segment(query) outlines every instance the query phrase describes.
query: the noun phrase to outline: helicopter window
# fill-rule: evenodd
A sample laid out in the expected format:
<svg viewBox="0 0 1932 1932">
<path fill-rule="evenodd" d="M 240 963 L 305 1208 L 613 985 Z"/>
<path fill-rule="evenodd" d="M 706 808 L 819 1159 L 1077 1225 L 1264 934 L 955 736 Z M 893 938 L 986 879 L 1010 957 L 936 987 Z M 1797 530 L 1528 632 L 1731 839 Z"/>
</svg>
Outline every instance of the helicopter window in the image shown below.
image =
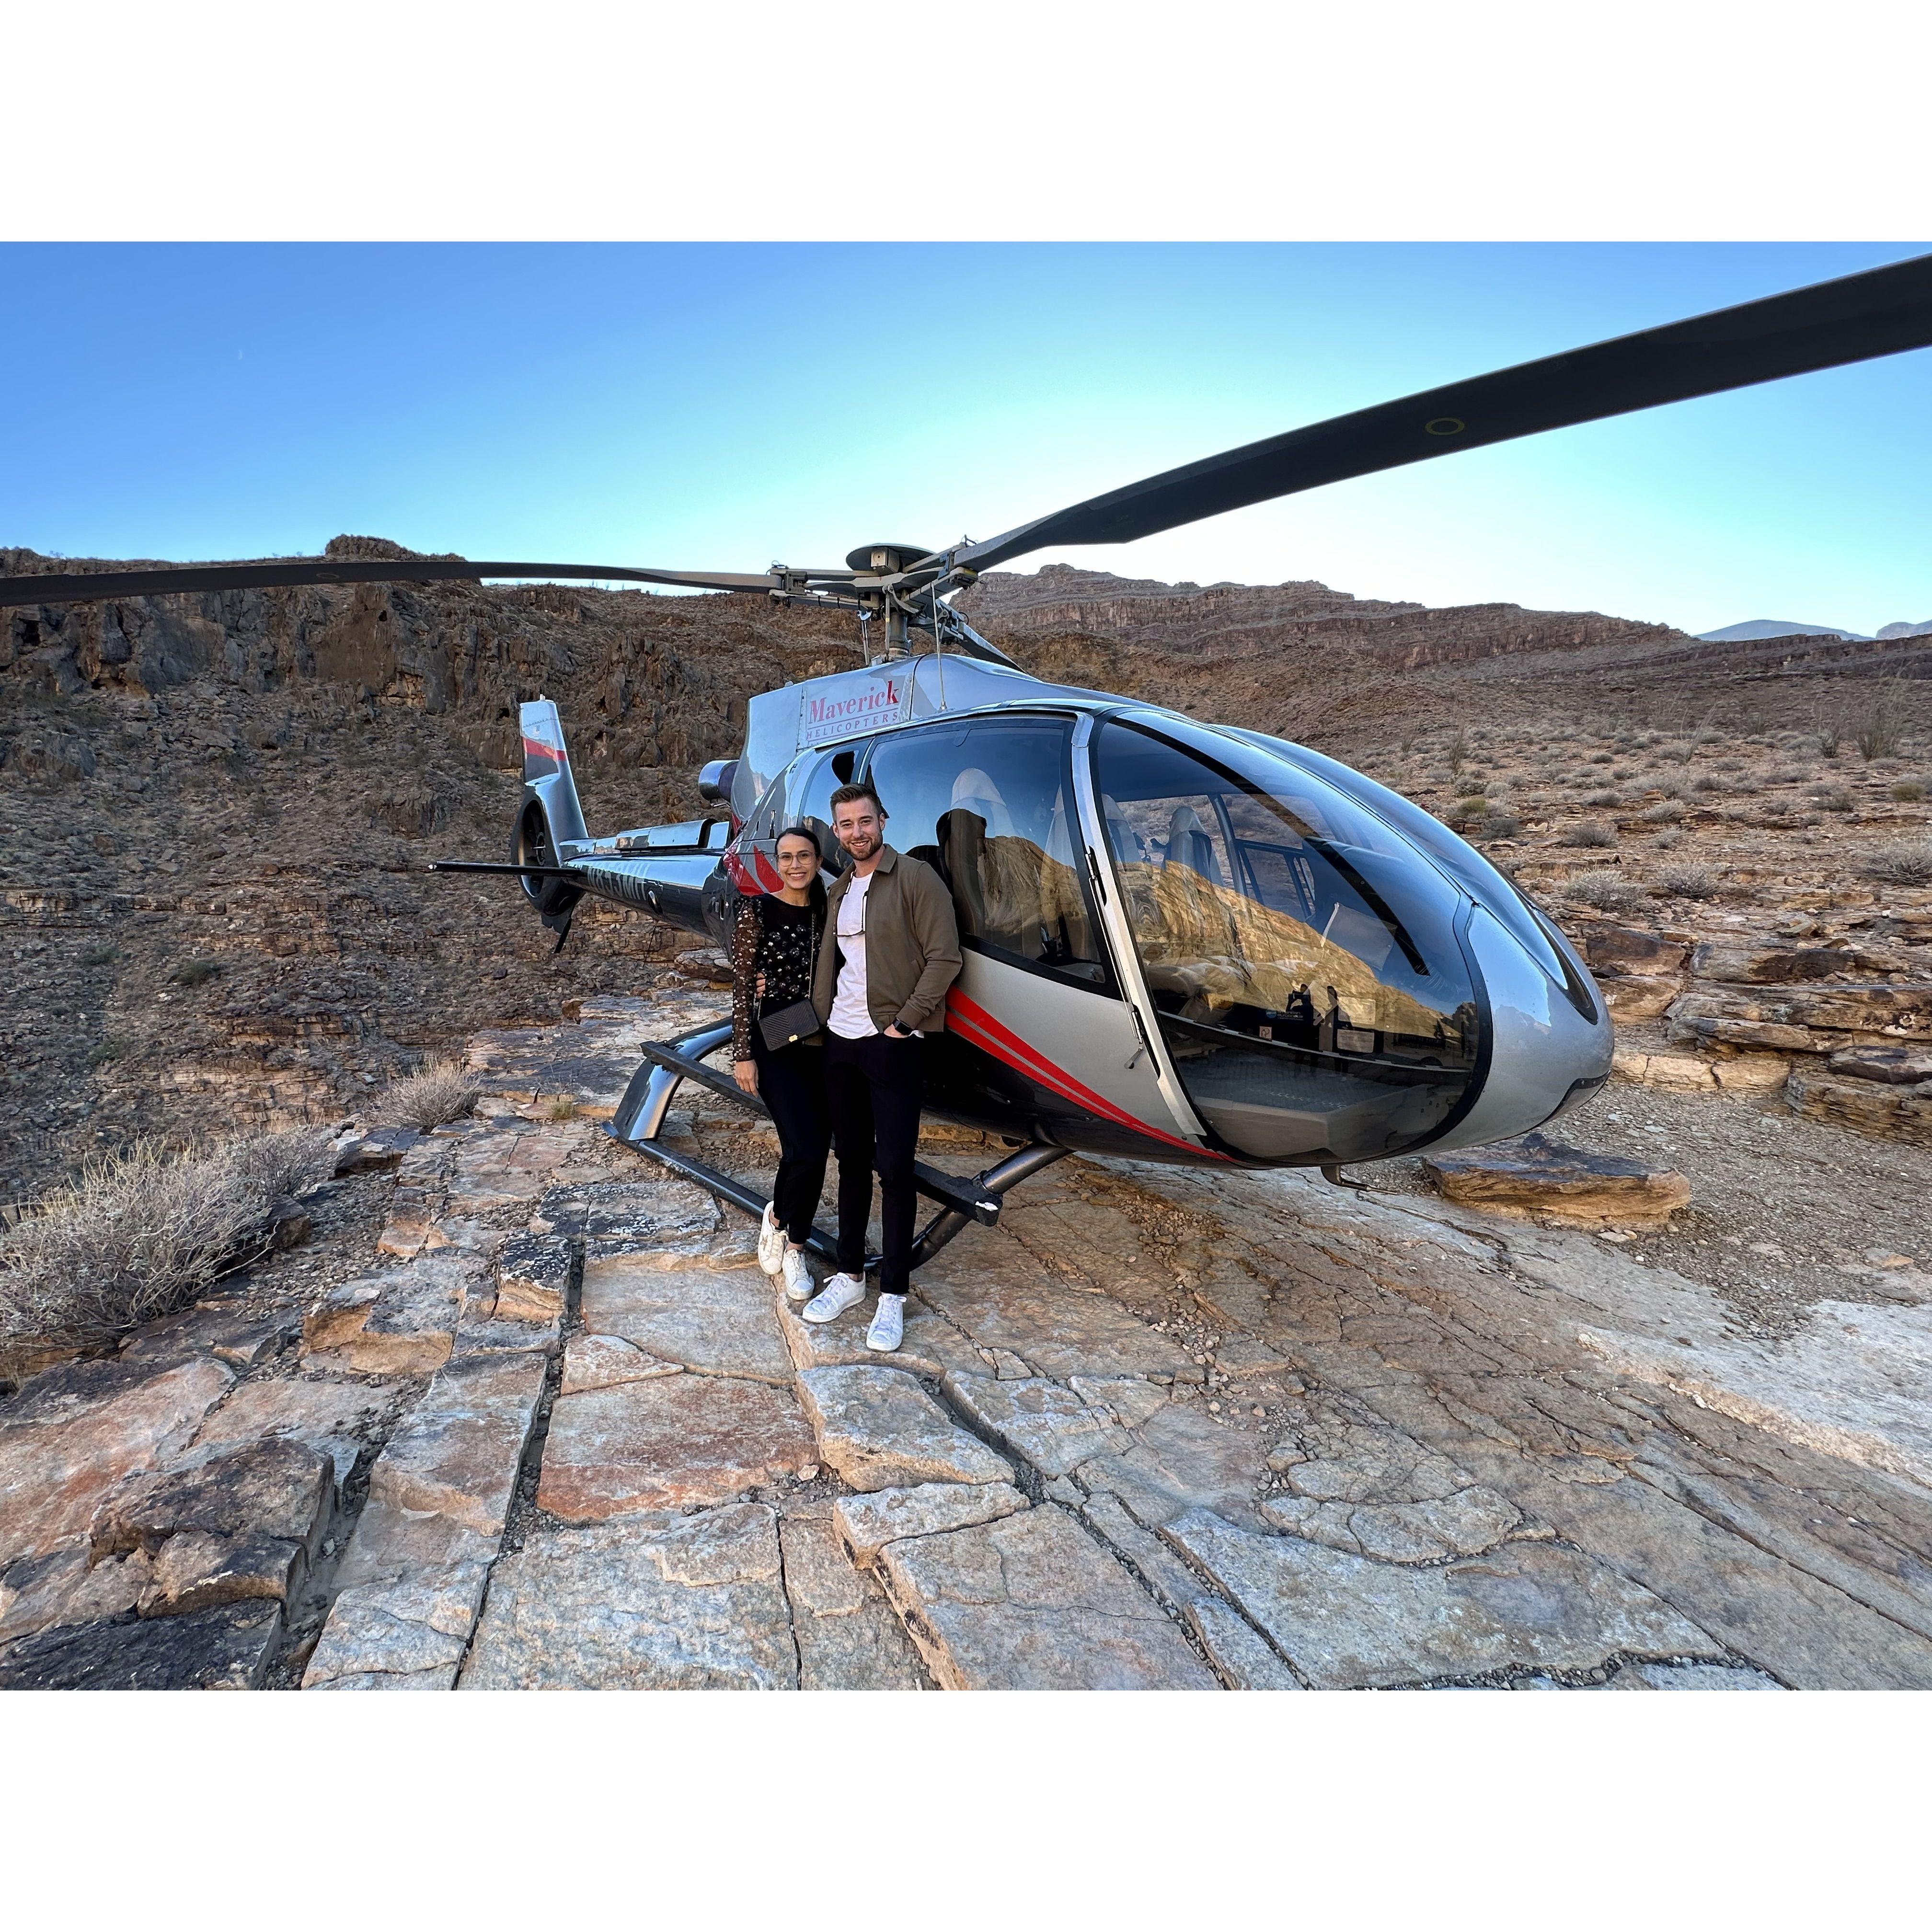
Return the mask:
<svg viewBox="0 0 1932 1932">
<path fill-rule="evenodd" d="M 802 763 L 790 788 L 785 824 L 808 824 L 820 835 L 824 868 L 836 875 L 844 872 L 850 862 L 838 843 L 831 824 L 830 794 L 840 785 L 849 782 L 856 754 L 852 748 L 847 747 Z"/>
<path fill-rule="evenodd" d="M 1114 992 L 1084 889 L 1082 849 L 1067 757 L 1068 724 L 1059 719 L 1015 718 L 896 735 L 880 742 L 867 771 L 889 811 L 888 835 L 898 848 L 934 866 L 952 890 L 963 945 L 997 958 L 1048 971 L 1096 991 Z"/>
<path fill-rule="evenodd" d="M 1385 1154 L 1426 1138 L 1448 1117 L 1468 1085 L 1479 1040 L 1473 989 L 1453 927 L 1458 902 L 1453 889 L 1380 823 L 1285 763 L 1238 769 L 1115 719 L 1096 736 L 1095 779 L 1124 906 L 1174 1067 L 1198 1108 L 1229 1146 L 1257 1159 L 1357 1159 Z"/>
</svg>

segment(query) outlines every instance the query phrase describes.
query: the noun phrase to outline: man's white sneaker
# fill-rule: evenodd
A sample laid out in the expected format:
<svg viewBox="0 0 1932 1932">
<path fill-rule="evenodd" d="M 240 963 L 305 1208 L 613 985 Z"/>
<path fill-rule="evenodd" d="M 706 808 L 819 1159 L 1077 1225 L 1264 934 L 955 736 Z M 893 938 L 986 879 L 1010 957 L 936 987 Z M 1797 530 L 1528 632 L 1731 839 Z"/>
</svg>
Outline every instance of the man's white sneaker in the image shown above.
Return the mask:
<svg viewBox="0 0 1932 1932">
<path fill-rule="evenodd" d="M 784 1290 L 788 1298 L 795 1302 L 804 1302 L 813 1295 L 816 1284 L 805 1259 L 804 1251 L 787 1244 L 782 1256 L 782 1267 Z"/>
<path fill-rule="evenodd" d="M 835 1274 L 802 1311 L 803 1319 L 816 1324 L 832 1322 L 863 1300 L 866 1291 L 862 1279 L 842 1272 Z"/>
<path fill-rule="evenodd" d="M 760 1267 L 769 1275 L 776 1275 L 780 1272 L 785 1243 L 785 1233 L 776 1221 L 772 1205 L 768 1202 L 764 1210 L 758 1243 L 758 1258 Z"/>
<path fill-rule="evenodd" d="M 895 1352 L 900 1347 L 903 1336 L 904 1296 L 882 1294 L 878 1296 L 875 1312 L 866 1335 L 866 1346 L 871 1350 L 884 1352 Z"/>
</svg>

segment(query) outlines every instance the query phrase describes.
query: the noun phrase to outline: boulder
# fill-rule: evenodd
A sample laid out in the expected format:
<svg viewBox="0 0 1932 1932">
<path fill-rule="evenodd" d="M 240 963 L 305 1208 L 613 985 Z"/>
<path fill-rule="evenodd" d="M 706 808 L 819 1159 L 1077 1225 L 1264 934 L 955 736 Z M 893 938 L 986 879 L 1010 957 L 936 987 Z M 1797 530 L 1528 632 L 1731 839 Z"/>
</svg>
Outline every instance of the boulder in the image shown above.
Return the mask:
<svg viewBox="0 0 1932 1932">
<path fill-rule="evenodd" d="M 1682 991 L 1682 982 L 1678 978 L 1640 975 L 1605 976 L 1598 983 L 1612 1018 L 1627 1023 L 1659 1017 L 1667 1010 Z"/>
<path fill-rule="evenodd" d="M 1591 1153 L 1532 1134 L 1500 1145 L 1424 1156 L 1423 1170 L 1444 1198 L 1520 1219 L 1535 1219 L 1588 1228 L 1661 1226 L 1692 1198 L 1690 1183 L 1682 1174 L 1617 1156 Z"/>
</svg>

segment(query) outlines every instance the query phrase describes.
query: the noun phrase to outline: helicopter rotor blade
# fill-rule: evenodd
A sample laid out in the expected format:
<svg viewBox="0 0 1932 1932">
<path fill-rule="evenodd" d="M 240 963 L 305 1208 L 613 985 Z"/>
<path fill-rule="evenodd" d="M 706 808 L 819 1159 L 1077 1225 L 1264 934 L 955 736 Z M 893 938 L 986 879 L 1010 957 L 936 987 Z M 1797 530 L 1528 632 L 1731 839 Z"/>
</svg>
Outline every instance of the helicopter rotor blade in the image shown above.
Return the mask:
<svg viewBox="0 0 1932 1932">
<path fill-rule="evenodd" d="M 698 590 L 770 592 L 782 587 L 779 575 L 658 571 L 619 566 L 438 559 L 364 560 L 296 560 L 247 563 L 193 565 L 77 574 L 46 574 L 0 577 L 0 608 L 182 592 L 373 583 L 519 579 L 641 582 Z"/>
<path fill-rule="evenodd" d="M 1674 402 L 1932 345 L 1932 254 L 1598 344 L 1353 412 L 1208 458 L 1060 510 L 980 544 L 967 543 L 924 562 L 980 572 L 1047 545 L 1119 544 L 1262 501 L 1454 452 Z"/>
</svg>

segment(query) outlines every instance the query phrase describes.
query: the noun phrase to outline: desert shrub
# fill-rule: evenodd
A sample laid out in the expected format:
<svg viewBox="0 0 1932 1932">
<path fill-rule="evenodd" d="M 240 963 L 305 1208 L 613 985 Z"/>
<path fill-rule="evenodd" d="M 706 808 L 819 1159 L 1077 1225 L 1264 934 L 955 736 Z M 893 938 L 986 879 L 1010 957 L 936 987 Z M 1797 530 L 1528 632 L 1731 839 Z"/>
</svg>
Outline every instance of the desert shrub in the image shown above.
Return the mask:
<svg viewBox="0 0 1932 1932">
<path fill-rule="evenodd" d="M 1642 815 L 1644 823 L 1654 825 L 1671 825 L 1680 821 L 1684 814 L 1682 803 L 1672 800 L 1666 800 L 1648 808 Z"/>
<path fill-rule="evenodd" d="M 1855 734 L 1854 742 L 1864 760 L 1896 756 L 1898 751 L 1901 736 L 1896 715 L 1888 698 L 1882 696 L 1876 699 Z"/>
<path fill-rule="evenodd" d="M 1675 850 L 1682 843 L 1684 834 L 1679 830 L 1673 827 L 1660 832 L 1652 842 L 1654 848 L 1666 851 Z"/>
<path fill-rule="evenodd" d="M 222 970 L 219 962 L 204 958 L 188 960 L 177 968 L 171 976 L 174 984 L 190 988 L 202 986 L 218 976 Z"/>
<path fill-rule="evenodd" d="M 88 1064 L 92 1068 L 110 1063 L 119 1057 L 122 1050 L 120 1042 L 112 1040 L 103 1040 L 90 1048 L 87 1057 Z"/>
<path fill-rule="evenodd" d="M 1725 742 L 1726 734 L 1714 728 L 1707 727 L 1700 730 L 1694 734 L 1694 742 L 1700 745 L 1708 745 Z"/>
<path fill-rule="evenodd" d="M 1588 795 L 1585 802 L 1589 806 L 1600 808 L 1616 806 L 1619 802 L 1618 794 L 1612 791 L 1599 791 Z"/>
<path fill-rule="evenodd" d="M 1570 827 L 1562 836 L 1558 842 L 1565 845 L 1590 848 L 1603 848 L 1614 846 L 1617 841 L 1614 830 L 1598 821 L 1586 820 Z"/>
<path fill-rule="evenodd" d="M 0 1366 L 14 1375 L 22 1362 L 46 1352 L 104 1346 L 140 1324 L 181 1309 L 224 1274 L 256 1257 L 265 1245 L 273 1201 L 324 1179 L 333 1168 L 328 1132 L 320 1128 L 241 1142 L 201 1156 L 168 1155 L 151 1143 L 90 1162 L 73 1184 L 34 1204 L 0 1244 Z"/>
<path fill-rule="evenodd" d="M 1460 774 L 1470 751 L 1470 741 L 1466 728 L 1460 728 L 1448 748 L 1447 758 L 1450 772 L 1453 775 Z"/>
<path fill-rule="evenodd" d="M 1932 885 L 1932 840 L 1916 844 L 1899 844 L 1880 848 L 1868 856 L 1864 868 L 1869 875 L 1887 883 L 1902 886 Z"/>
<path fill-rule="evenodd" d="M 1614 762 L 1614 755 L 1611 752 L 1604 751 L 1592 754 L 1588 761 L 1592 765 L 1609 765 Z"/>
<path fill-rule="evenodd" d="M 1478 829 L 1484 837 L 1491 838 L 1510 838 L 1519 836 L 1522 828 L 1521 819 L 1511 814 L 1490 813 Z"/>
<path fill-rule="evenodd" d="M 553 1122 L 568 1121 L 576 1118 L 578 1110 L 576 1101 L 567 1096 L 558 1096 L 550 1100 L 544 1108 L 544 1118 Z"/>
<path fill-rule="evenodd" d="M 1891 796 L 1895 802 L 1911 802 L 1922 800 L 1927 796 L 1927 786 L 1918 780 L 1906 780 L 1894 784 L 1891 788 Z"/>
<path fill-rule="evenodd" d="M 1665 868 L 1658 876 L 1657 890 L 1664 895 L 1702 900 L 1718 897 L 1723 890 L 1721 880 L 1706 867 L 1694 865 L 1682 865 Z"/>
<path fill-rule="evenodd" d="M 1569 898 L 1603 910 L 1618 910 L 1628 908 L 1636 902 L 1640 896 L 1634 886 L 1619 872 L 1608 868 L 1582 872 L 1569 880 L 1563 890 Z"/>
<path fill-rule="evenodd" d="M 112 963 L 121 957 L 118 947 L 111 943 L 104 943 L 88 947 L 82 953 L 80 962 L 83 966 L 94 967 Z"/>
<path fill-rule="evenodd" d="M 1723 792 L 1726 788 L 1723 782 L 1713 776 L 1706 774 L 1700 776 L 1692 782 L 1691 789 L 1694 793 L 1706 794 Z"/>
<path fill-rule="evenodd" d="M 1828 759 L 1836 759 L 1842 748 L 1844 733 L 1842 727 L 1836 723 L 1820 727 L 1816 735 L 1820 754 Z"/>
<path fill-rule="evenodd" d="M 467 1067 L 454 1060 L 430 1063 L 417 1072 L 392 1084 L 381 1098 L 382 1117 L 399 1125 L 426 1129 L 454 1121 L 470 1113 L 481 1090 L 481 1083 Z"/>
<path fill-rule="evenodd" d="M 1854 802 L 1849 791 L 1841 788 L 1820 787 L 1814 788 L 1810 796 L 1821 809 L 1834 812 L 1851 812 L 1854 808 Z"/>
</svg>

